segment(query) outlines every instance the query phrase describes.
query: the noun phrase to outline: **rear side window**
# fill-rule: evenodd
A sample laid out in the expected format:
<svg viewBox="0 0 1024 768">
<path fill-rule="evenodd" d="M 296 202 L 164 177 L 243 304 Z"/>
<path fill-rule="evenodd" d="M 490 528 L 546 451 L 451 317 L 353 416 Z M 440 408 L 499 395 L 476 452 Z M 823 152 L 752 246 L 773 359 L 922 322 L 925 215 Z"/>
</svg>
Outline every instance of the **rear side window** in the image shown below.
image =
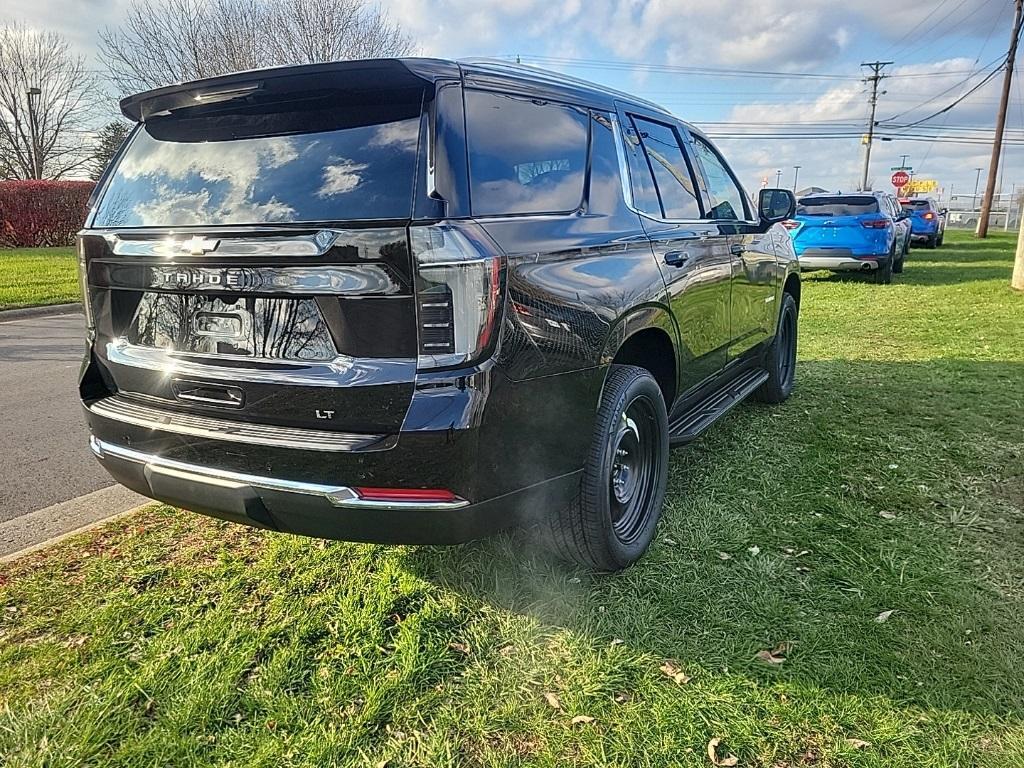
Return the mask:
<svg viewBox="0 0 1024 768">
<path fill-rule="evenodd" d="M 799 201 L 796 213 L 800 215 L 813 216 L 852 216 L 875 213 L 879 212 L 878 202 L 874 197 L 860 196 L 836 197 L 826 197 L 804 198 Z"/>
<path fill-rule="evenodd" d="M 124 227 L 253 224 L 410 217 L 421 111 L 421 92 L 357 97 L 296 99 L 294 103 L 187 110 L 182 115 L 153 118 L 140 126 L 118 164 L 98 204 L 94 225 L 100 227 Z"/>
<path fill-rule="evenodd" d="M 465 94 L 472 213 L 478 216 L 575 211 L 582 203 L 589 133 L 589 116 L 586 110 L 570 106 L 483 91 L 467 90 Z"/>
<path fill-rule="evenodd" d="M 638 210 L 654 217 L 661 217 L 663 214 L 651 170 L 646 158 L 639 136 L 631 121 L 627 121 L 623 126 L 623 136 L 629 169 L 631 193 L 634 207 Z"/>
<path fill-rule="evenodd" d="M 633 121 L 644 148 L 647 160 L 655 179 L 664 219 L 699 219 L 701 216 L 692 174 L 676 133 L 670 126 L 635 117 Z"/>
<path fill-rule="evenodd" d="M 739 220 L 748 218 L 743 194 L 730 172 L 715 150 L 706 142 L 698 136 L 693 136 L 695 152 L 704 171 L 711 206 L 707 218 L 715 220 Z"/>
</svg>

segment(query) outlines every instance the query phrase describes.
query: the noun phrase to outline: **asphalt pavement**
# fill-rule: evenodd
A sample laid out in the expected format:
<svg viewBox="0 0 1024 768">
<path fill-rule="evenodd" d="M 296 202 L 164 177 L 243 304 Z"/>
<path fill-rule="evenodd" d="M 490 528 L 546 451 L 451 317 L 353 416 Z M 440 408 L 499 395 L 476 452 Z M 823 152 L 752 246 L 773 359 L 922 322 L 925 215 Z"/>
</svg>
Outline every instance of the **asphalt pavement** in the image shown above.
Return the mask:
<svg viewBox="0 0 1024 768">
<path fill-rule="evenodd" d="M 77 375 L 84 348 L 83 316 L 77 313 L 5 321 L 0 313 L 0 555 L 12 551 L 12 547 L 28 545 L 134 507 L 146 500 L 116 486 L 95 460 L 88 446 L 88 434 L 77 393 Z"/>
</svg>

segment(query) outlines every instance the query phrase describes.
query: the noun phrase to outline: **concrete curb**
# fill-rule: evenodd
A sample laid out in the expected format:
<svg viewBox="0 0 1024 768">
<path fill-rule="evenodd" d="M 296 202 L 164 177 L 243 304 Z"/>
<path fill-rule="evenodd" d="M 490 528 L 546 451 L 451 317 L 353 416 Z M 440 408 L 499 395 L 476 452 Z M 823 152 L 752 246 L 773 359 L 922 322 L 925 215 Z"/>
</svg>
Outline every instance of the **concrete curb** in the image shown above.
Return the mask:
<svg viewBox="0 0 1024 768">
<path fill-rule="evenodd" d="M 133 513 L 157 502 L 137 494 L 120 485 L 114 485 L 0 523 L 0 564 L 5 564 L 70 537 Z"/>
<path fill-rule="evenodd" d="M 67 304 L 60 304 L 4 310 L 0 310 L 0 322 L 5 322 L 29 318 L 80 313 L 82 312 L 82 303 L 69 303 Z"/>
</svg>

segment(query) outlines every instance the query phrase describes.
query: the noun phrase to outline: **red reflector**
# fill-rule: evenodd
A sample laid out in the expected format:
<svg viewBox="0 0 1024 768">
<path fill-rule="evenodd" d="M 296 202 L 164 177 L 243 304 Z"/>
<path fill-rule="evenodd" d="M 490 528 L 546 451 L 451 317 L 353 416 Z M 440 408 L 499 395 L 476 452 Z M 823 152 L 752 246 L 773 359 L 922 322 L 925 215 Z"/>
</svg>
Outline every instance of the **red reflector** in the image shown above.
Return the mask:
<svg viewBox="0 0 1024 768">
<path fill-rule="evenodd" d="M 798 221 L 792 220 L 785 220 L 781 222 L 782 226 L 789 230 L 797 229 L 800 225 Z"/>
<path fill-rule="evenodd" d="M 459 497 L 447 490 L 440 489 L 392 488 L 356 487 L 355 491 L 362 500 L 387 502 L 430 503 L 438 503 L 460 501 Z"/>
</svg>

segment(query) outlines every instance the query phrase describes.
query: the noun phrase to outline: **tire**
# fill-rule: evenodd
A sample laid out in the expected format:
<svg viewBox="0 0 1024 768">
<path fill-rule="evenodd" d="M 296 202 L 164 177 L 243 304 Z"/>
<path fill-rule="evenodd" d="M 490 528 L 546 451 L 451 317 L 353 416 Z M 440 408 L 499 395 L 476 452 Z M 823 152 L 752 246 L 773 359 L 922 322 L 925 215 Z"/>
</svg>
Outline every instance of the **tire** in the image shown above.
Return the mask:
<svg viewBox="0 0 1024 768">
<path fill-rule="evenodd" d="M 776 404 L 785 401 L 791 394 L 795 381 L 798 321 L 798 308 L 793 296 L 783 292 L 778 327 L 774 340 L 765 357 L 765 367 L 769 373 L 769 377 L 754 393 L 754 398 L 762 402 Z"/>
<path fill-rule="evenodd" d="M 892 269 L 893 273 L 899 274 L 903 272 L 905 261 L 906 253 L 904 252 L 893 264 Z"/>
<path fill-rule="evenodd" d="M 877 284 L 890 284 L 892 280 L 894 257 L 890 255 L 884 262 L 880 262 L 879 266 L 874 273 L 874 282 Z"/>
<path fill-rule="evenodd" d="M 937 238 L 936 245 L 940 247 L 943 245 L 944 237 L 944 231 L 939 234 Z"/>
<path fill-rule="evenodd" d="M 669 443 L 667 412 L 661 389 L 647 370 L 636 366 L 611 365 L 595 420 L 591 445 L 577 497 L 566 507 L 548 518 L 547 542 L 559 557 L 597 571 L 612 572 L 622 570 L 637 561 L 648 549 L 661 514 L 667 483 Z"/>
<path fill-rule="evenodd" d="M 925 246 L 929 249 L 935 249 L 937 246 L 937 241 L 938 239 L 936 235 L 929 235 Z"/>
</svg>

